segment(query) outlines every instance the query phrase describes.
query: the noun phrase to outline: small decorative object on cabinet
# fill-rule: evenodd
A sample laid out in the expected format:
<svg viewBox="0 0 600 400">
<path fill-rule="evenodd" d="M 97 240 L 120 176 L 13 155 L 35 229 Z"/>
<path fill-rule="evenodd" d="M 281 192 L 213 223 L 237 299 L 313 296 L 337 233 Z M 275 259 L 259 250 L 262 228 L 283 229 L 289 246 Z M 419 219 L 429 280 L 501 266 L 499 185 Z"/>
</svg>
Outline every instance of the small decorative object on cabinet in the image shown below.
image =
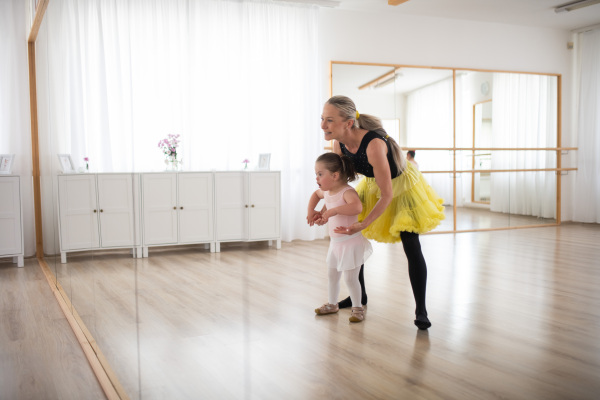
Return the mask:
<svg viewBox="0 0 600 400">
<path fill-rule="evenodd" d="M 142 178 L 143 242 L 143 256 L 148 258 L 148 247 L 184 244 L 195 244 L 204 243 L 210 246 L 210 251 L 215 252 L 213 221 L 213 174 L 209 172 L 180 172 L 176 173 L 143 173 Z"/>
<path fill-rule="evenodd" d="M 62 172 L 62 173 L 66 174 L 69 173 L 75 173 L 76 171 L 71 157 L 70 154 L 58 154 L 58 156 Z"/>
<path fill-rule="evenodd" d="M 21 185 L 20 177 L 15 175 L 4 175 L 0 177 L 0 258 L 5 257 L 12 257 L 14 262 L 19 267 L 24 267 L 24 248 L 21 197 L 20 187 Z"/>
<path fill-rule="evenodd" d="M 139 175 L 124 173 L 107 173 L 105 174 L 86 174 L 62 175 L 58 176 L 58 198 L 61 262 L 66 263 L 66 252 L 113 248 L 131 248 L 134 256 L 141 257 L 141 243 L 139 217 Z"/>
<path fill-rule="evenodd" d="M 270 245 L 275 240 L 277 249 L 281 249 L 280 226 L 280 172 L 262 172 L 254 171 L 252 172 L 215 172 L 215 181 L 216 252 L 220 251 L 220 243 L 234 241 L 251 241 L 268 240 Z"/>
<path fill-rule="evenodd" d="M 168 169 L 175 171 L 179 169 L 182 162 L 181 157 L 178 158 L 178 154 L 177 150 L 180 143 L 179 134 L 168 134 L 166 138 L 159 141 L 158 146 L 161 150 L 165 156 L 165 163 Z"/>
<path fill-rule="evenodd" d="M 12 170 L 12 166 L 14 159 L 14 154 L 0 154 L 0 174 L 11 174 Z"/>
<path fill-rule="evenodd" d="M 259 162 L 258 169 L 261 170 L 269 170 L 270 168 L 270 158 L 271 154 L 270 153 L 266 153 L 264 154 L 260 154 L 259 157 Z"/>
</svg>

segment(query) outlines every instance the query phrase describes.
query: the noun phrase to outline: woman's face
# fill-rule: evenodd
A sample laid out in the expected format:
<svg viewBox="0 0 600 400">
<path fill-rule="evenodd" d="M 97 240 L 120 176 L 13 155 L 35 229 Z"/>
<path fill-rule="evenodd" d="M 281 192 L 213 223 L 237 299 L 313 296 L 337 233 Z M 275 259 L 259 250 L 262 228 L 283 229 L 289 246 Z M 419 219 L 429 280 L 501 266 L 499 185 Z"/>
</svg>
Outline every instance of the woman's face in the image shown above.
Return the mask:
<svg viewBox="0 0 600 400">
<path fill-rule="evenodd" d="M 329 103 L 325 104 L 321 118 L 321 127 L 324 133 L 324 139 L 327 140 L 339 139 L 343 133 L 349 129 L 352 125 L 353 121 L 349 120 L 345 120 L 340 114 L 339 110 L 334 106 Z"/>
<path fill-rule="evenodd" d="M 332 173 L 331 171 L 327 170 L 324 164 L 320 162 L 316 162 L 315 166 L 315 170 L 316 180 L 318 185 L 321 190 L 325 191 L 329 191 L 334 185 L 336 181 L 337 174 Z"/>
</svg>

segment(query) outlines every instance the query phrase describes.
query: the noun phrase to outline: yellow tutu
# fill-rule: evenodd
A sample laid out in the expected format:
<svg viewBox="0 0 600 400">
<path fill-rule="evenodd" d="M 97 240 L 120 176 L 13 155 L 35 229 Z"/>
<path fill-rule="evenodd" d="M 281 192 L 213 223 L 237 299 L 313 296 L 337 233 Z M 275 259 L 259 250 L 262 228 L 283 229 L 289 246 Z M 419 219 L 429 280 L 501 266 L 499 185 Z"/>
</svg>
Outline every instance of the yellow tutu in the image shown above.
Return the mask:
<svg viewBox="0 0 600 400">
<path fill-rule="evenodd" d="M 443 201 L 426 181 L 422 175 L 409 161 L 407 167 L 400 176 L 392 179 L 393 197 L 392 201 L 383 214 L 361 232 L 366 238 L 385 243 L 394 243 L 400 241 L 400 232 L 404 231 L 422 234 L 430 231 L 437 227 L 445 217 L 444 212 Z M 359 183 L 356 188 L 364 208 L 358 218 L 361 222 L 370 213 L 381 196 L 381 192 L 374 178 L 365 177 Z"/>
</svg>

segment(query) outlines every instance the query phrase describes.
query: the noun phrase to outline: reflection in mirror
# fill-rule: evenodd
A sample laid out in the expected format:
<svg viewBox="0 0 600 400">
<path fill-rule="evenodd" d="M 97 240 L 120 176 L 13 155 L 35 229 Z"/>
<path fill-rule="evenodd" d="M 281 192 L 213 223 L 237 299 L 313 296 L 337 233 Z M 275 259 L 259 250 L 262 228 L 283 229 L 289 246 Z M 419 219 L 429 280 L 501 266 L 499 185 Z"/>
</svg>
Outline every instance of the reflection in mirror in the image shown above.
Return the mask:
<svg viewBox="0 0 600 400">
<path fill-rule="evenodd" d="M 416 150 L 416 159 L 427 180 L 445 201 L 447 220 L 435 231 L 486 229 L 499 229 L 511 227 L 553 223 L 557 222 L 557 180 L 554 169 L 558 167 L 555 148 L 558 144 L 558 90 L 559 80 L 557 75 L 425 68 L 396 65 L 361 65 L 356 63 L 332 62 L 332 95 L 342 94 L 353 98 L 360 112 L 380 116 L 389 134 L 396 138 L 405 151 Z M 456 228 L 453 222 L 453 208 L 456 207 Z M 452 171 L 457 171 L 455 180 Z"/>
<path fill-rule="evenodd" d="M 491 147 L 492 141 L 492 106 L 491 99 L 474 105 L 473 134 L 473 148 L 480 147 L 487 148 Z M 474 173 L 472 175 L 472 185 L 471 202 L 478 203 L 489 204 L 490 200 L 490 172 Z M 491 152 L 488 150 L 474 150 L 472 157 L 472 170 L 491 170 Z"/>
<path fill-rule="evenodd" d="M 457 201 L 458 205 L 468 209 L 456 214 L 476 213 L 481 214 L 490 213 L 485 218 L 457 218 L 457 229 L 486 229 L 556 223 L 556 177 L 553 171 L 527 171 L 557 168 L 556 151 L 543 150 L 557 146 L 558 99 L 557 94 L 558 80 L 556 76 L 529 74 L 463 71 L 457 71 L 457 103 L 461 105 L 457 113 L 457 146 L 474 148 L 474 150 L 457 158 L 459 170 L 483 171 L 479 173 L 462 174 L 463 181 L 468 174 L 470 186 L 463 182 L 463 193 Z M 496 171 L 518 170 L 514 173 L 489 171 Z M 461 220 L 470 222 L 462 226 Z"/>
<path fill-rule="evenodd" d="M 59 41 L 56 37 L 49 37 L 48 18 L 45 17 L 36 42 L 36 66 L 40 155 L 42 223 L 45 258 L 56 279 L 56 285 L 77 321 L 85 326 L 83 333 L 91 343 L 96 343 L 102 354 L 97 357 L 108 362 L 103 368 L 111 370 L 121 379 L 130 398 L 139 398 L 138 336 L 136 290 L 136 274 L 139 260 L 133 257 L 137 246 L 141 246 L 138 227 L 139 204 L 137 200 L 138 174 L 132 173 L 133 155 L 115 158 L 103 141 L 94 142 L 84 126 L 79 109 L 82 103 L 75 90 L 71 90 L 71 96 L 64 96 L 65 81 L 61 80 L 65 58 L 56 46 Z M 64 175 L 57 155 L 58 153 L 71 155 L 75 171 Z M 134 148 L 122 139 L 118 146 Z M 48 9 L 50 15 L 57 9 L 55 4 Z M 117 335 L 119 340 L 108 340 Z M 102 108 L 90 106 L 95 111 Z M 104 164 L 99 160 L 110 160 Z"/>
</svg>

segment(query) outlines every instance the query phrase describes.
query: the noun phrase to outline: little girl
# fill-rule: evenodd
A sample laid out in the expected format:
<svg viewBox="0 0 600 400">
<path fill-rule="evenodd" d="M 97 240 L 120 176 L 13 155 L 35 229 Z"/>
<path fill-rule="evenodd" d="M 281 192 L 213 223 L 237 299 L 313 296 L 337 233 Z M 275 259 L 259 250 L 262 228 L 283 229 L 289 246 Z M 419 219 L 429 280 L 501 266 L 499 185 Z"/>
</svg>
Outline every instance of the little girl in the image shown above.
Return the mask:
<svg viewBox="0 0 600 400">
<path fill-rule="evenodd" d="M 331 239 L 326 261 L 328 267 L 329 287 L 329 302 L 314 310 L 317 315 L 324 315 L 339 312 L 338 299 L 340 288 L 340 280 L 343 272 L 352 303 L 350 322 L 361 322 L 364 318 L 364 309 L 361 303 L 361 288 L 359 280 L 360 267 L 372 253 L 371 243 L 359 232 L 349 236 L 340 232 L 357 221 L 362 209 L 362 205 L 357 193 L 347 182 L 356 180 L 356 173 L 352 162 L 348 157 L 339 155 L 335 153 L 325 153 L 316 159 L 315 170 L 317 183 L 319 187 L 312 195 L 309 201 L 308 208 L 307 222 L 312 226 L 316 223 L 320 226 L 328 221 L 329 233 Z M 325 209 L 319 212 L 314 209 L 321 199 L 325 199 Z"/>
</svg>

